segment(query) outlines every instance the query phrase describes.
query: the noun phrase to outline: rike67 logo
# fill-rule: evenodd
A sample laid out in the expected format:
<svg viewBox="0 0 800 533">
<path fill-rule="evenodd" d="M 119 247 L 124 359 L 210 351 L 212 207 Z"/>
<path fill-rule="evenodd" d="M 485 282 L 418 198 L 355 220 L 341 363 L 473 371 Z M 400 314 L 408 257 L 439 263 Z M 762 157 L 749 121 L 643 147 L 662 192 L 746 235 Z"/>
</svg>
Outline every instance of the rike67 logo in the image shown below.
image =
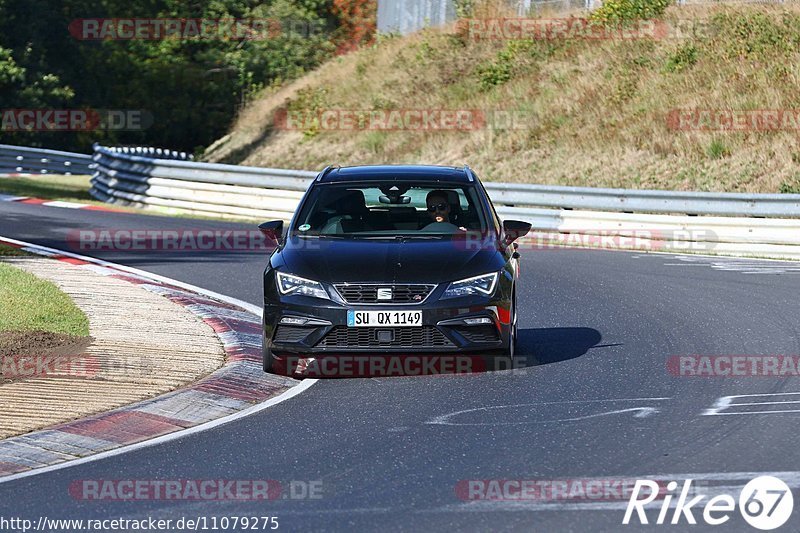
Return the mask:
<svg viewBox="0 0 800 533">
<path fill-rule="evenodd" d="M 713 526 L 725 524 L 736 510 L 737 500 L 729 494 L 718 494 L 712 497 L 702 494 L 697 495 L 690 499 L 690 495 L 698 494 L 692 487 L 692 479 L 685 481 L 678 495 L 678 482 L 672 481 L 666 485 L 667 492 L 666 496 L 654 480 L 637 480 L 630 497 L 622 523 L 626 525 L 630 524 L 635 511 L 639 524 L 649 524 L 644 507 L 657 499 L 662 502 L 655 524 L 679 524 L 684 522 L 693 525 L 697 523 L 694 513 L 702 513 L 702 518 L 705 523 Z M 738 495 L 738 511 L 749 525 L 760 530 L 772 530 L 784 525 L 791 515 L 793 508 L 793 497 L 789 486 L 781 480 L 772 476 L 760 476 L 748 482 Z M 673 509 L 670 511 L 674 496 L 678 496 Z M 707 499 L 704 506 L 700 503 Z M 671 513 L 671 520 L 666 521 Z"/>
</svg>

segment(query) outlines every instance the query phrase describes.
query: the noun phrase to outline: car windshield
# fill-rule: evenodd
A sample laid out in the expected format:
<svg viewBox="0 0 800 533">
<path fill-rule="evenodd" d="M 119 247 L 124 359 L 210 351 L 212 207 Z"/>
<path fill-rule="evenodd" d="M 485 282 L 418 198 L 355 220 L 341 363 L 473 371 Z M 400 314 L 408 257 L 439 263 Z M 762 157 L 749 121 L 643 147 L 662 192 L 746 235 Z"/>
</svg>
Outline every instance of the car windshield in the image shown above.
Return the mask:
<svg viewBox="0 0 800 533">
<path fill-rule="evenodd" d="M 393 181 L 358 184 L 322 184 L 313 189 L 297 218 L 292 230 L 295 235 L 380 237 L 385 236 L 426 236 L 449 235 L 472 231 L 484 232 L 486 228 L 486 218 L 478 198 L 478 190 L 472 185 L 435 183 L 431 184 L 413 184 Z"/>
</svg>

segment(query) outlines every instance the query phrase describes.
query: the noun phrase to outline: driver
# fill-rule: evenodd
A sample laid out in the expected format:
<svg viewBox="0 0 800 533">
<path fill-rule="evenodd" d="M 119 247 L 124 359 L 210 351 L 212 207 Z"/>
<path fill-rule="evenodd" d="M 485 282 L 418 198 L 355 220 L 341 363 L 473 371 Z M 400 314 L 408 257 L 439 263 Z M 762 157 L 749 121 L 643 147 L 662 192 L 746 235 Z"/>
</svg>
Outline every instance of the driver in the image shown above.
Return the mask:
<svg viewBox="0 0 800 533">
<path fill-rule="evenodd" d="M 428 193 L 426 197 L 426 204 L 428 213 L 432 221 L 423 228 L 422 231 L 427 231 L 445 233 L 453 233 L 459 230 L 466 231 L 466 228 L 461 228 L 450 222 L 450 217 L 451 207 L 448 201 L 448 195 L 446 191 L 442 190 L 433 190 Z"/>
</svg>

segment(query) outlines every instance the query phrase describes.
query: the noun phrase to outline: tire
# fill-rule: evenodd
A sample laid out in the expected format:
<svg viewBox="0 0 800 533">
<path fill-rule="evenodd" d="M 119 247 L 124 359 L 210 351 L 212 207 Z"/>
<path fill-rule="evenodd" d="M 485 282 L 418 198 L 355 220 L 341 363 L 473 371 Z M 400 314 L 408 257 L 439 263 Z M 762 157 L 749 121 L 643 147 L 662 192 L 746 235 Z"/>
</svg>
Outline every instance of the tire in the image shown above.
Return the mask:
<svg viewBox="0 0 800 533">
<path fill-rule="evenodd" d="M 269 373 L 273 373 L 273 366 L 274 360 L 272 356 L 271 350 L 267 347 L 267 340 L 262 332 L 262 348 L 263 368 L 264 372 Z"/>
<path fill-rule="evenodd" d="M 484 357 L 484 362 L 486 371 L 510 370 L 514 368 L 514 358 L 516 353 L 517 331 L 516 296 L 512 297 L 511 318 L 511 325 L 509 335 L 509 340 L 507 344 L 501 348 L 496 350 L 490 355 Z"/>
<path fill-rule="evenodd" d="M 518 328 L 518 319 L 516 309 L 516 296 L 514 292 L 512 299 L 511 315 L 510 319 L 511 323 L 508 345 L 504 349 L 502 354 L 513 359 L 516 353 L 516 349 Z"/>
</svg>

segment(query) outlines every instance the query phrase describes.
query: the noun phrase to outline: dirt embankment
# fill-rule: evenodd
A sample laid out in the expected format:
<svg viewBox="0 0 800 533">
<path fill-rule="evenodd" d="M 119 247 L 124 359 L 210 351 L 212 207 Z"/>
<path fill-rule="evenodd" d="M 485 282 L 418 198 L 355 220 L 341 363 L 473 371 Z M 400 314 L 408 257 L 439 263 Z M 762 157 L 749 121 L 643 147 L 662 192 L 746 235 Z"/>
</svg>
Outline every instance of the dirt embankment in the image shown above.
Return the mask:
<svg viewBox="0 0 800 533">
<path fill-rule="evenodd" d="M 40 368 L 47 363 L 54 373 L 64 371 L 64 368 L 55 367 L 55 363 L 60 363 L 61 367 L 82 358 L 93 341 L 92 337 L 84 337 L 59 333 L 40 331 L 2 331 L 0 335 L 0 383 L 6 383 L 35 377 L 37 361 Z"/>
</svg>

